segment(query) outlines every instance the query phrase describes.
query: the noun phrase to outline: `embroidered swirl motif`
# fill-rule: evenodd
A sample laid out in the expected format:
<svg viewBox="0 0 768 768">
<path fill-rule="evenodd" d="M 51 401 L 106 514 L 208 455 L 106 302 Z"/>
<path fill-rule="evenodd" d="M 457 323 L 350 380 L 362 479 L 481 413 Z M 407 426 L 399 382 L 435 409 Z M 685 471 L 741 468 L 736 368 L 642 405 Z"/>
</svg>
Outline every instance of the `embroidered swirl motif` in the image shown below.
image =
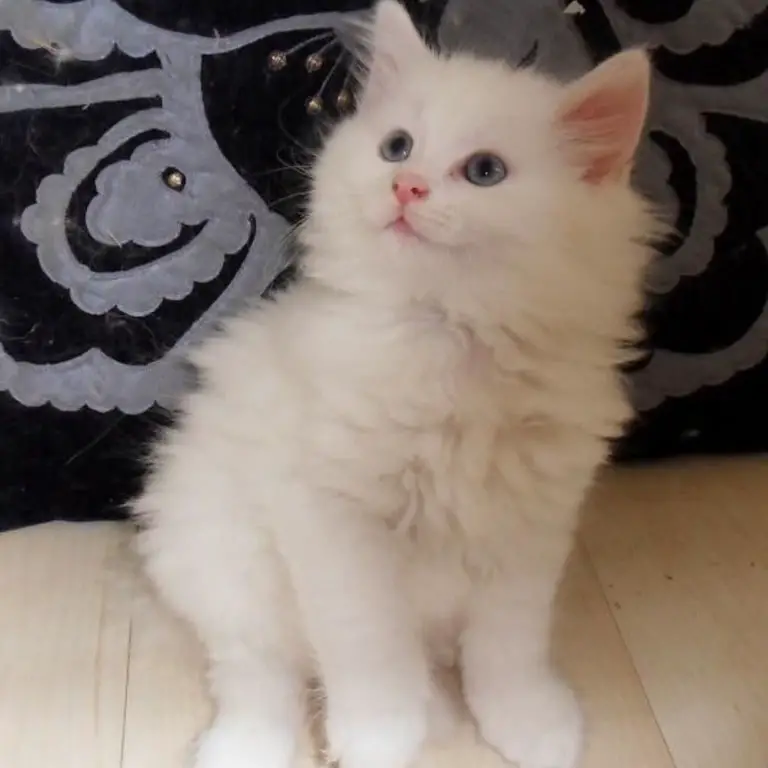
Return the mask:
<svg viewBox="0 0 768 768">
<path fill-rule="evenodd" d="M 275 20 L 225 36 L 202 37 L 160 29 L 134 17 L 112 0 L 81 0 L 64 4 L 30 0 L 0 1 L 0 30 L 8 30 L 15 45 L 49 57 L 62 66 L 77 62 L 98 62 L 119 53 L 143 62 L 141 67 L 63 85 L 24 81 L 0 85 L 0 114 L 132 103 L 143 106 L 111 126 L 94 145 L 77 147 L 64 161 L 62 170 L 41 180 L 35 198 L 21 214 L 17 226 L 35 248 L 41 269 L 54 284 L 66 289 L 76 309 L 97 317 L 121 316 L 139 318 L 152 316 L 165 302 L 178 302 L 190 296 L 198 286 L 220 278 L 226 262 L 238 267 L 211 306 L 164 353 L 145 363 L 119 361 L 96 347 L 61 361 L 41 362 L 20 361 L 0 346 L 0 387 L 28 406 L 50 403 L 65 411 L 87 406 L 100 412 L 116 408 L 128 413 L 142 413 L 155 403 L 170 404 L 182 385 L 184 371 L 179 362 L 184 351 L 203 336 L 224 313 L 251 296 L 260 294 L 285 264 L 284 242 L 289 226 L 232 166 L 211 133 L 200 79 L 205 60 L 237 52 L 279 34 L 331 35 L 344 14 L 328 12 Z"/>
</svg>

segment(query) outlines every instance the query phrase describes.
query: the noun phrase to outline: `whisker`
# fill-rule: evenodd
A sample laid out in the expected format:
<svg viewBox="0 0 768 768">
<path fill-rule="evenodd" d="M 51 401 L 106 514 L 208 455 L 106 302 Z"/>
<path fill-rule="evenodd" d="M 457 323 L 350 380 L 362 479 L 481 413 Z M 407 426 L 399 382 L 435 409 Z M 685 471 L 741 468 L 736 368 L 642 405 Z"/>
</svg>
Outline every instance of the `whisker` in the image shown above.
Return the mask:
<svg viewBox="0 0 768 768">
<path fill-rule="evenodd" d="M 267 169 L 255 174 L 249 174 L 249 178 L 254 179 L 258 179 L 285 172 L 296 172 L 307 178 L 310 178 L 310 166 L 300 165 L 285 164 L 278 167 Z"/>
<path fill-rule="evenodd" d="M 317 56 L 322 56 L 326 54 L 329 50 L 336 46 L 340 45 L 339 41 L 338 41 L 334 34 L 333 38 L 326 43 L 319 49 L 315 52 Z"/>
<path fill-rule="evenodd" d="M 319 89 L 319 94 L 323 94 L 334 74 L 342 63 L 344 59 L 343 53 L 337 57 L 323 81 Z"/>
<path fill-rule="evenodd" d="M 295 199 L 303 197 L 308 197 L 308 192 L 304 190 L 300 190 L 283 196 L 274 200 L 270 200 L 270 207 L 273 207 L 289 201 Z"/>
<path fill-rule="evenodd" d="M 331 40 L 320 50 L 323 51 L 335 42 L 335 31 L 328 31 L 302 41 L 296 45 L 288 49 L 283 52 L 287 57 L 319 41 L 326 40 Z"/>
<path fill-rule="evenodd" d="M 283 236 L 283 240 L 289 240 L 294 237 L 297 232 L 306 222 L 306 217 L 303 217 L 299 220 L 289 225 L 287 232 Z"/>
<path fill-rule="evenodd" d="M 301 143 L 294 135 L 290 133 L 285 124 L 284 117 L 285 110 L 289 103 L 289 99 L 285 99 L 278 109 L 277 116 L 278 127 L 284 136 L 297 148 L 308 155 L 312 157 L 312 150 L 307 146 Z"/>
<path fill-rule="evenodd" d="M 282 164 L 309 175 L 319 154 L 318 150 L 305 147 L 302 151 L 300 157 L 293 153 L 290 153 L 290 148 L 280 146 L 276 155 L 276 159 Z M 282 153 L 289 150 L 289 155 L 285 158 Z"/>
<path fill-rule="evenodd" d="M 349 91 L 351 81 L 356 81 L 355 75 L 353 70 L 354 66 L 353 64 L 350 64 L 345 74 L 344 79 L 342 83 L 342 91 Z"/>
</svg>

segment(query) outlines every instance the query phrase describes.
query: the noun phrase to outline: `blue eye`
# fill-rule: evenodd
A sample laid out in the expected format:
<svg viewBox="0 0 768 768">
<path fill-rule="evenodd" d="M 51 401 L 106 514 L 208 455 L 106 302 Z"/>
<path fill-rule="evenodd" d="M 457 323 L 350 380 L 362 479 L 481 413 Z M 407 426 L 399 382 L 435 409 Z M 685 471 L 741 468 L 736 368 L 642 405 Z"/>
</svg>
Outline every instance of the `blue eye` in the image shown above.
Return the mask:
<svg viewBox="0 0 768 768">
<path fill-rule="evenodd" d="M 413 148 L 414 141 L 410 134 L 405 130 L 399 129 L 388 134 L 380 145 L 379 150 L 379 154 L 385 161 L 395 163 L 405 161 L 410 155 Z"/>
<path fill-rule="evenodd" d="M 496 185 L 503 181 L 507 177 L 508 173 L 507 168 L 503 160 L 497 156 L 489 153 L 478 153 L 471 156 L 464 165 L 463 172 L 465 179 L 474 185 L 488 187 Z"/>
</svg>

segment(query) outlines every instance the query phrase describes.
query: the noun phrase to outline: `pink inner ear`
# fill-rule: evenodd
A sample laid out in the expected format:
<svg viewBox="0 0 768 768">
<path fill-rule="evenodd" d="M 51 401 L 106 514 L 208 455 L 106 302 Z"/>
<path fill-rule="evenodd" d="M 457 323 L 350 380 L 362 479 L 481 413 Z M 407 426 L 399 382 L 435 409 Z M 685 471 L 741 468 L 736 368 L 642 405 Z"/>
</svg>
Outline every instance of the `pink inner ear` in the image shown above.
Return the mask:
<svg viewBox="0 0 768 768">
<path fill-rule="evenodd" d="M 582 178 L 589 183 L 598 184 L 607 180 L 618 180 L 622 178 L 636 151 L 641 134 L 647 105 L 646 83 L 641 80 L 623 79 L 622 83 L 604 82 L 594 84 L 592 88 L 575 95 L 561 115 L 560 123 L 575 154 L 574 160 L 582 169 Z"/>
<path fill-rule="evenodd" d="M 587 131 L 594 130 L 598 131 L 607 129 L 606 124 L 616 123 L 617 119 L 621 118 L 621 99 L 617 99 L 614 93 L 608 91 L 591 94 L 573 106 L 565 113 L 564 122 L 583 126 Z"/>
</svg>

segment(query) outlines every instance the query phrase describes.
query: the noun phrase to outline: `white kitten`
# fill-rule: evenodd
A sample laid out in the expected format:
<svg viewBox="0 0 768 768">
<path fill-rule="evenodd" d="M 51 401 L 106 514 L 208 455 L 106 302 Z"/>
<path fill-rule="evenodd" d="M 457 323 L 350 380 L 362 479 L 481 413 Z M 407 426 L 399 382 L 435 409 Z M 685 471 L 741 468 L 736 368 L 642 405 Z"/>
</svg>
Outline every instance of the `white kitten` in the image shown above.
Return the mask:
<svg viewBox="0 0 768 768">
<path fill-rule="evenodd" d="M 138 540 L 150 575 L 169 604 L 194 625 L 210 656 L 210 686 L 219 711 L 196 756 L 196 768 L 289 768 L 305 716 L 304 691 L 308 677 L 320 676 L 327 692 L 329 744 L 343 768 L 407 768 L 426 738 L 431 702 L 441 703 L 432 672 L 437 664 L 459 664 L 467 701 L 487 742 L 525 768 L 574 768 L 580 752 L 581 720 L 575 699 L 549 668 L 550 608 L 586 487 L 630 413 L 615 366 L 626 359 L 655 221 L 626 182 L 648 104 L 649 64 L 640 51 L 619 55 L 571 86 L 462 54 L 443 58 L 426 49 L 401 6 L 384 0 L 371 27 L 369 74 L 358 112 L 335 129 L 316 165 L 310 215 L 302 234 L 307 250 L 303 278 L 283 295 L 239 316 L 195 354 L 204 386 L 185 400 L 181 420 L 157 449 L 153 474 L 135 510 L 145 527 Z"/>
</svg>

